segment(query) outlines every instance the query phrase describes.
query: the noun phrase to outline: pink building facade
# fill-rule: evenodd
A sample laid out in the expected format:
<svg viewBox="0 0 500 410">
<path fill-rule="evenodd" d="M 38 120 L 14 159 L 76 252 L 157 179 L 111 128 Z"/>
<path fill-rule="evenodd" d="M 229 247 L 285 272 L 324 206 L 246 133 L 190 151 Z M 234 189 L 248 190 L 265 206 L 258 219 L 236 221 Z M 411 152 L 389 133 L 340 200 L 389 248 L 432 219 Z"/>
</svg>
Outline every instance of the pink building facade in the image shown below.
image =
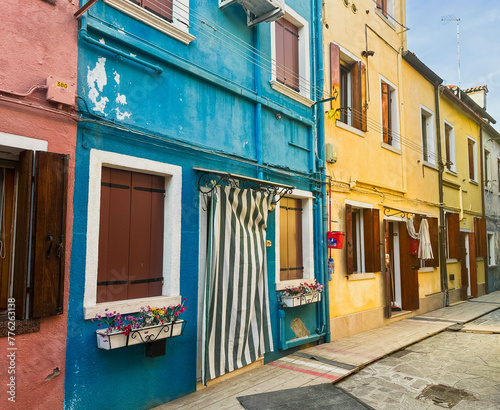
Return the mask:
<svg viewBox="0 0 500 410">
<path fill-rule="evenodd" d="M 73 213 L 73 189 L 77 124 L 75 108 L 75 98 L 77 75 L 77 21 L 73 15 L 80 5 L 74 0 L 8 0 L 0 3 L 0 145 L 0 368 L 0 408 L 47 409 L 63 408 L 67 323 L 68 294 Z"/>
</svg>

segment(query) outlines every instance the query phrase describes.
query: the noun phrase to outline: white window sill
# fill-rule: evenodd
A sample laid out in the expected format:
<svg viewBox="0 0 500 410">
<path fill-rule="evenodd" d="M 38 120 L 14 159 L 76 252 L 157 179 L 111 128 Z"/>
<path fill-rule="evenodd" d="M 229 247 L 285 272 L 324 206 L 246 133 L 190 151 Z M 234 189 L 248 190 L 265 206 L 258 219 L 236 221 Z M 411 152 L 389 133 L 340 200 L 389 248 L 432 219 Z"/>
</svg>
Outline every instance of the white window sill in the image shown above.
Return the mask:
<svg viewBox="0 0 500 410">
<path fill-rule="evenodd" d="M 454 176 L 458 176 L 457 172 L 453 170 L 449 170 L 448 168 L 445 168 L 446 173 L 447 173 Z"/>
<path fill-rule="evenodd" d="M 113 312 L 115 311 L 123 315 L 139 312 L 141 307 L 149 306 L 160 307 L 166 307 L 172 305 L 177 305 L 181 303 L 181 296 L 168 297 L 164 296 L 160 296 L 156 297 L 145 298 L 99 303 L 92 306 L 84 307 L 84 319 L 90 319 L 95 318 L 96 315 L 103 315 L 107 312 L 104 310 L 108 309 L 108 312 Z"/>
<path fill-rule="evenodd" d="M 455 263 L 459 262 L 459 260 L 455 258 L 451 258 L 449 259 L 448 260 L 447 258 L 446 263 Z"/>
<path fill-rule="evenodd" d="M 388 150 L 400 155 L 401 155 L 401 151 L 400 149 L 388 144 L 384 142 L 381 142 L 381 147 Z"/>
<path fill-rule="evenodd" d="M 287 96 L 292 99 L 310 108 L 314 103 L 313 101 L 296 91 L 277 81 L 273 80 L 270 83 L 272 89 L 282 94 Z"/>
<path fill-rule="evenodd" d="M 423 267 L 418 270 L 419 273 L 423 273 L 434 272 L 435 270 L 435 268 L 433 267 Z"/>
<path fill-rule="evenodd" d="M 424 160 L 423 159 L 423 164 L 424 166 L 432 169 L 437 171 L 438 169 L 437 165 Z"/>
<path fill-rule="evenodd" d="M 142 22 L 187 45 L 195 39 L 196 37 L 187 32 L 188 28 L 180 23 L 171 23 L 141 7 L 127 0 L 104 0 L 105 3 Z M 178 24 L 183 26 L 181 28 Z"/>
<path fill-rule="evenodd" d="M 305 279 L 297 279 L 285 281 L 277 282 L 276 285 L 276 291 L 282 291 L 286 289 L 288 287 L 292 287 L 297 286 L 301 284 L 307 283 L 308 284 L 312 284 L 315 282 L 314 278 L 307 278 Z"/>
<path fill-rule="evenodd" d="M 384 15 L 375 5 L 375 13 L 390 27 L 394 30 L 396 30 L 396 28 L 394 24 L 387 18 L 389 17 L 384 16 Z"/>
<path fill-rule="evenodd" d="M 469 179 L 469 183 L 470 183 L 474 185 L 478 186 L 479 184 L 477 181 Z"/>
<path fill-rule="evenodd" d="M 347 275 L 348 281 L 354 281 L 365 280 L 374 279 L 376 278 L 376 274 L 374 273 L 354 273 L 351 275 Z"/>
<path fill-rule="evenodd" d="M 358 129 L 339 120 L 336 120 L 336 126 L 347 131 L 355 134 L 359 136 L 364 138 L 365 137 L 365 133 L 362 131 Z"/>
</svg>

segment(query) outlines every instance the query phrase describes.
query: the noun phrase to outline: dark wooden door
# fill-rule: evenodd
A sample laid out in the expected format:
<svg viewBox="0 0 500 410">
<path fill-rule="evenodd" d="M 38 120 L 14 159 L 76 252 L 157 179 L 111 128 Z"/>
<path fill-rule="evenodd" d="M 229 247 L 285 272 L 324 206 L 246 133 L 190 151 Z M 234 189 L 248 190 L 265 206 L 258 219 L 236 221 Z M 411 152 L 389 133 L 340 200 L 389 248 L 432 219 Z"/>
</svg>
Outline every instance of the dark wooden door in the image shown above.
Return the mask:
<svg viewBox="0 0 500 410">
<path fill-rule="evenodd" d="M 466 246 L 466 242 L 468 233 L 464 232 L 460 232 L 460 239 L 459 243 L 460 249 L 461 273 L 461 296 L 462 300 L 466 300 L 467 298 L 468 279 L 467 258 L 468 256 Z"/>
<path fill-rule="evenodd" d="M 469 258 L 470 280 L 471 296 L 477 297 L 478 293 L 477 282 L 476 257 L 475 244 L 475 240 L 474 233 L 469 233 Z"/>
<path fill-rule="evenodd" d="M 385 275 L 384 277 L 385 281 L 385 317 L 390 318 L 392 314 L 391 303 L 393 300 L 393 291 L 394 287 L 393 276 L 393 232 L 392 225 L 387 219 L 384 223 L 384 235 L 385 253 L 384 257 Z"/>
<path fill-rule="evenodd" d="M 409 236 L 407 233 L 406 222 L 400 222 L 399 227 L 400 264 L 401 283 L 402 301 L 402 309 L 410 311 L 417 310 L 419 309 L 418 278 L 418 258 L 414 255 L 410 255 L 409 244 Z"/>
</svg>

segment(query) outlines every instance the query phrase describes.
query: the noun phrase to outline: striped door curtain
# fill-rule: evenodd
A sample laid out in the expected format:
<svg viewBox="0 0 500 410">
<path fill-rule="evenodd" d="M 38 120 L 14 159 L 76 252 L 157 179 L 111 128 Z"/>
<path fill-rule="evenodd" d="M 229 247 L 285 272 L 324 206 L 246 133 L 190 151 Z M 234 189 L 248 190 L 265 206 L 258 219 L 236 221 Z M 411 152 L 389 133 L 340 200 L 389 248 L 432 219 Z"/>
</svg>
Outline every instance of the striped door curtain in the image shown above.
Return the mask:
<svg viewBox="0 0 500 410">
<path fill-rule="evenodd" d="M 207 255 L 207 278 L 205 290 L 205 309 L 206 319 L 205 326 L 203 382 L 240 368 L 253 362 L 266 352 L 273 350 L 269 310 L 268 285 L 266 263 L 266 234 L 268 210 L 272 197 L 266 193 L 249 189 L 245 190 L 218 185 L 212 196 L 212 203 L 210 212 L 209 239 Z"/>
</svg>

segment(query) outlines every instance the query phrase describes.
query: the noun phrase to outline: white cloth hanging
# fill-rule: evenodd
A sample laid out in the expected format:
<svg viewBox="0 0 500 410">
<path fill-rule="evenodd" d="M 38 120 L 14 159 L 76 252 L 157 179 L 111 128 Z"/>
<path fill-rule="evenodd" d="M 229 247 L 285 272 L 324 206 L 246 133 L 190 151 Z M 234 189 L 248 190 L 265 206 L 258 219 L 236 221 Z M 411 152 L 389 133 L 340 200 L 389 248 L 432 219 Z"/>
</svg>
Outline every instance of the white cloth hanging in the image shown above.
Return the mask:
<svg viewBox="0 0 500 410">
<path fill-rule="evenodd" d="M 407 230 L 408 234 L 411 238 L 419 240 L 418 258 L 424 260 L 432 259 L 435 257 L 433 255 L 428 222 L 426 218 L 422 218 L 420 225 L 419 233 L 416 233 L 413 223 L 413 219 L 406 219 Z"/>
</svg>

